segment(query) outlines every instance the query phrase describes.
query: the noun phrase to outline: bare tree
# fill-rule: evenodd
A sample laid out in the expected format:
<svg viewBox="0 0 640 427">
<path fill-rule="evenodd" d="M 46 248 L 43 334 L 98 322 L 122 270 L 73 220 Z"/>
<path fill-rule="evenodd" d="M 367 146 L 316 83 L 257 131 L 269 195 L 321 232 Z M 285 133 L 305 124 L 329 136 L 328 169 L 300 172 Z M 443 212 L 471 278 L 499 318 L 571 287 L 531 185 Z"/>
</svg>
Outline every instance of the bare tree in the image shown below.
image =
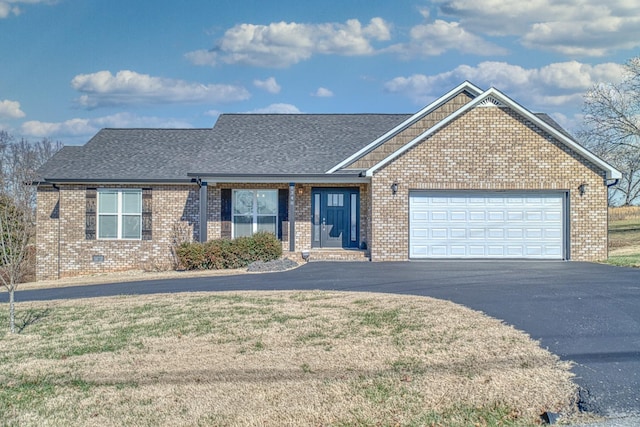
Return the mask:
<svg viewBox="0 0 640 427">
<path fill-rule="evenodd" d="M 640 201 L 640 56 L 628 61 L 625 67 L 625 75 L 620 83 L 602 83 L 595 86 L 586 94 L 584 108 L 584 128 L 579 134 L 581 141 L 584 145 L 609 162 L 623 173 L 623 177 L 613 189 L 610 195 L 610 202 L 617 202 L 627 206 Z"/>
<path fill-rule="evenodd" d="M 35 188 L 25 184 L 36 178 L 36 172 L 39 167 L 50 158 L 62 147 L 61 143 L 52 141 L 46 138 L 33 143 L 23 139 L 15 141 L 11 135 L 6 133 L 0 133 L 0 191 L 14 199 L 20 205 L 25 205 L 35 207 L 35 199 L 36 195 Z"/>
<path fill-rule="evenodd" d="M 36 186 L 32 184 L 37 178 L 36 173 L 38 168 L 51 157 L 61 148 L 61 144 L 47 139 L 32 143 L 24 139 L 17 141 L 8 133 L 0 130 L 0 282 L 9 292 L 10 330 L 15 334 L 15 292 L 27 273 L 34 269 L 32 253 L 34 249 L 35 229 Z"/>
<path fill-rule="evenodd" d="M 9 196 L 0 196 L 0 281 L 9 293 L 9 324 L 11 333 L 15 333 L 15 292 L 27 269 L 28 250 L 32 250 L 31 246 L 34 236 L 35 225 L 33 219 L 33 210 L 28 206 L 19 206 Z"/>
</svg>

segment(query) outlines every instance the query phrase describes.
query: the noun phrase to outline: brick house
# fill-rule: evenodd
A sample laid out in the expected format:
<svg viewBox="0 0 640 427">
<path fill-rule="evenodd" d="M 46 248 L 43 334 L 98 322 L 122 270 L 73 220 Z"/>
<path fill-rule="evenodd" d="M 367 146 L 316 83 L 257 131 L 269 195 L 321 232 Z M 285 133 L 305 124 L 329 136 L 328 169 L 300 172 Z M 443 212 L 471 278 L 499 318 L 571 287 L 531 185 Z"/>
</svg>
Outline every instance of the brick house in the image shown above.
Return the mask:
<svg viewBox="0 0 640 427">
<path fill-rule="evenodd" d="M 494 88 L 484 91 L 466 81 L 413 115 L 385 114 L 222 114 L 212 129 L 103 129 L 83 146 L 66 146 L 40 169 L 37 203 L 37 280 L 92 273 L 143 268 L 167 268 L 172 264 L 171 245 L 178 239 L 201 240 L 248 235 L 261 229 L 277 234 L 287 255 L 299 257 L 304 250 L 313 258 L 366 259 L 377 261 L 436 259 L 518 258 L 593 261 L 607 258 L 607 187 L 621 176 L 618 171 L 581 146 L 545 114 L 533 114 Z"/>
</svg>

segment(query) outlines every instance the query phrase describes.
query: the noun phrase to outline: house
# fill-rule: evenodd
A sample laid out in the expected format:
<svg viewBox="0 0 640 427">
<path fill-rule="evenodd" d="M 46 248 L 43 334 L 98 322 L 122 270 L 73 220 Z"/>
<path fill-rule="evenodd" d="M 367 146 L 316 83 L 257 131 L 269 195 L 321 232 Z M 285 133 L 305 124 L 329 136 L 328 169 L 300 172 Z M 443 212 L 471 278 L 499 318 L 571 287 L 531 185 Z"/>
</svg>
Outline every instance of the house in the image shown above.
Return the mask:
<svg viewBox="0 0 640 427">
<path fill-rule="evenodd" d="M 302 251 L 310 252 L 312 259 L 326 257 L 388 261 L 435 259 L 541 259 L 595 261 L 607 258 L 607 187 L 620 177 L 620 172 L 581 146 L 547 115 L 533 114 L 493 87 L 485 91 L 466 81 L 414 114 L 222 114 L 212 129 L 103 129 L 84 146 L 66 146 L 41 168 L 37 196 L 37 280 L 98 272 L 170 266 L 172 245 L 183 233 L 196 240 L 243 236 L 263 229 L 277 234 L 287 255 L 299 257 Z"/>
</svg>

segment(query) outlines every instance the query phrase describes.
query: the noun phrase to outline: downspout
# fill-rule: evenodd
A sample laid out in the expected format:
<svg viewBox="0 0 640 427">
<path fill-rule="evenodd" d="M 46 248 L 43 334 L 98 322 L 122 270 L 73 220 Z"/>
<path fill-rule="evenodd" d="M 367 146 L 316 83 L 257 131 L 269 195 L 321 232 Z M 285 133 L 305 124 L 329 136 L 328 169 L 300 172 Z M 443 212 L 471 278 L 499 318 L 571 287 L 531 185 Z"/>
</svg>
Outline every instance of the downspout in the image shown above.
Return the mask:
<svg viewBox="0 0 640 427">
<path fill-rule="evenodd" d="M 197 178 L 196 182 L 199 187 L 199 242 L 203 243 L 207 241 L 207 237 L 208 203 L 208 183 L 200 178 Z"/>
<path fill-rule="evenodd" d="M 57 190 L 58 194 L 58 216 L 57 220 L 58 224 L 57 249 L 57 278 L 59 281 L 61 274 L 61 216 L 61 194 L 60 187 L 56 184 L 52 184 L 53 188 Z"/>
<path fill-rule="evenodd" d="M 614 181 L 610 183 L 606 182 L 609 180 L 605 180 L 605 182 L 607 186 L 607 200 L 608 198 L 608 189 L 618 184 L 620 180 L 621 179 L 617 178 L 612 180 Z M 609 244 L 608 239 L 609 237 L 607 232 L 607 247 L 606 245 L 607 253 L 607 259 L 609 255 Z M 609 210 L 607 208 L 607 217 L 606 215 L 607 221 L 607 231 L 609 228 L 609 213 L 608 215 Z"/>
<path fill-rule="evenodd" d="M 295 201 L 295 183 L 291 182 L 289 185 L 289 204 L 288 208 L 289 230 L 289 252 L 295 252 Z"/>
</svg>

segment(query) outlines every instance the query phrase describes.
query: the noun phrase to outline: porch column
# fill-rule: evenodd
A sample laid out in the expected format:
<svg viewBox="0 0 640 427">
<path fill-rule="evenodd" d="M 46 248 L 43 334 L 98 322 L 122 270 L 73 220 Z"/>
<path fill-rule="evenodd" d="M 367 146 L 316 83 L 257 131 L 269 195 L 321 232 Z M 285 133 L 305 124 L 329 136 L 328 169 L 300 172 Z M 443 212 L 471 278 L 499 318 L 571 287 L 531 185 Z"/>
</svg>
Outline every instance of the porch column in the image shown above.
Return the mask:
<svg viewBox="0 0 640 427">
<path fill-rule="evenodd" d="M 199 191 L 199 242 L 207 242 L 207 235 L 208 199 L 207 182 L 201 180 Z"/>
<path fill-rule="evenodd" d="M 289 183 L 289 206 L 288 210 L 289 228 L 289 252 L 295 252 L 295 183 Z"/>
</svg>

